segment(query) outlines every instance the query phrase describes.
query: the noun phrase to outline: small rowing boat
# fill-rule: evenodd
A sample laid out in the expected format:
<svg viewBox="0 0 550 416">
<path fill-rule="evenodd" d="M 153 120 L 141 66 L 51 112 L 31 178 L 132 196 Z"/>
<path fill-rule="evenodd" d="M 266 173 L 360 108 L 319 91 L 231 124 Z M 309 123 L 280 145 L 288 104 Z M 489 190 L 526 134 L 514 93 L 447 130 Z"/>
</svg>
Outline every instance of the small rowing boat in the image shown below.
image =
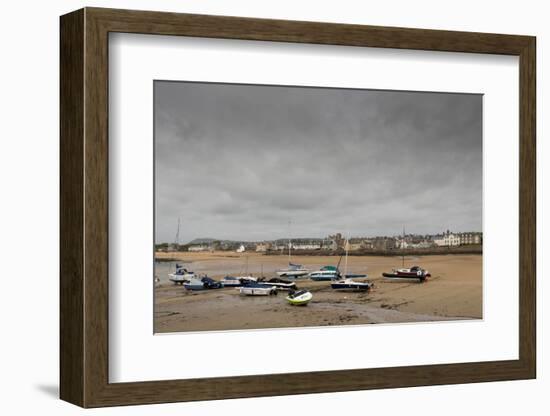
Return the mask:
<svg viewBox="0 0 550 416">
<path fill-rule="evenodd" d="M 313 296 L 312 296 L 311 292 L 310 292 L 306 290 L 299 290 L 301 291 L 293 292 L 289 293 L 289 294 L 286 298 L 286 299 L 289 303 L 289 304 L 297 306 L 304 306 L 308 304 L 311 300 Z"/>
</svg>

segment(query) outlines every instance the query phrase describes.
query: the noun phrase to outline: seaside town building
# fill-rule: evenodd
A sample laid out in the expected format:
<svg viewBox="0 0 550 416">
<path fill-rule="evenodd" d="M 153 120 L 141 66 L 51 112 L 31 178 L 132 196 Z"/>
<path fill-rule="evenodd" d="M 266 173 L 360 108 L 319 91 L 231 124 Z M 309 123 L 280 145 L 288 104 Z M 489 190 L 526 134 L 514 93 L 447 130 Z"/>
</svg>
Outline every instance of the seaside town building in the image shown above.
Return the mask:
<svg viewBox="0 0 550 416">
<path fill-rule="evenodd" d="M 341 233 L 338 233 L 334 235 L 329 235 L 329 240 L 333 240 L 336 245 L 336 249 L 340 248 L 344 248 L 345 240 Z"/>
<path fill-rule="evenodd" d="M 464 233 L 459 233 L 460 243 L 462 245 L 477 245 L 482 243 L 482 240 L 481 233 L 475 232 L 468 232 Z"/>
<path fill-rule="evenodd" d="M 271 250 L 271 244 L 266 242 L 262 242 L 257 244 L 255 250 L 257 252 L 267 252 L 270 248 Z"/>
<path fill-rule="evenodd" d="M 292 243 L 292 249 L 297 250 L 317 250 L 321 249 L 321 243 L 316 241 L 309 241 L 311 242 L 296 243 Z"/>
<path fill-rule="evenodd" d="M 344 247 L 344 249 L 345 249 L 349 251 L 356 251 L 364 248 L 363 241 L 362 239 L 354 238 L 347 240 Z"/>
<path fill-rule="evenodd" d="M 434 244 L 437 246 L 447 247 L 460 246 L 461 244 L 461 240 L 459 235 L 457 234 L 452 233 L 448 230 L 441 236 L 436 236 L 436 238 L 434 238 Z"/>
</svg>

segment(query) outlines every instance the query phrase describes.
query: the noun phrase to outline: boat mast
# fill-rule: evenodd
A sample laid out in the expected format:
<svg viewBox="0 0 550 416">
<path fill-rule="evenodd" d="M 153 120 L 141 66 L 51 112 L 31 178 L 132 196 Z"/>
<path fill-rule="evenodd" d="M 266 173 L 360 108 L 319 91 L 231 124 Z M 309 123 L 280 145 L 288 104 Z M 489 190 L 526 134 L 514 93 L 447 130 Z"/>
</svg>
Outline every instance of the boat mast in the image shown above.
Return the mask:
<svg viewBox="0 0 550 416">
<path fill-rule="evenodd" d="M 344 277 L 345 279 L 347 275 L 348 257 L 349 241 L 349 237 L 347 238 L 345 242 L 345 256 L 344 273 Z"/>
<path fill-rule="evenodd" d="M 180 217 L 178 217 L 178 221 L 177 230 L 175 238 L 175 243 L 174 243 L 176 247 L 179 247 L 179 243 L 180 227 Z"/>
<path fill-rule="evenodd" d="M 291 239 L 291 221 L 290 219 L 288 223 L 289 225 L 289 237 L 288 244 L 289 248 L 288 253 L 288 261 L 290 267 L 291 259 L 291 244 L 292 246 Z"/>
<path fill-rule="evenodd" d="M 401 247 L 402 255 L 402 268 L 404 268 L 404 248 L 405 238 L 405 228 L 403 224 L 403 234 Z"/>
<path fill-rule="evenodd" d="M 180 228 L 180 217 L 178 217 L 178 222 L 176 236 L 175 235 L 174 249 L 177 251 L 179 251 L 179 246 Z M 176 264 L 176 272 L 177 270 L 177 262 Z"/>
</svg>

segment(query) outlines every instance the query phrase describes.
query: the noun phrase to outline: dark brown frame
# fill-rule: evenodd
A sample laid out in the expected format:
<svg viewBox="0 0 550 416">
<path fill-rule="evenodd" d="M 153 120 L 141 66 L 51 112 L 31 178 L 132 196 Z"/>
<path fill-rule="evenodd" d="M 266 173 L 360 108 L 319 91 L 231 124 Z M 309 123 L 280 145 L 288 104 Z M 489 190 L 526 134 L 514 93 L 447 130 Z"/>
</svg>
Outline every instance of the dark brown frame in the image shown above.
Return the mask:
<svg viewBox="0 0 550 416">
<path fill-rule="evenodd" d="M 535 37 L 322 23 L 92 8 L 85 8 L 60 17 L 60 55 L 61 77 L 60 104 L 61 163 L 60 324 L 60 395 L 63 400 L 85 407 L 91 407 L 344 391 L 536 378 L 536 287 L 535 266 L 536 238 L 535 117 L 536 95 L 535 84 L 536 42 Z M 519 56 L 520 74 L 520 138 L 519 143 L 520 165 L 519 342 L 519 360 L 330 371 L 127 383 L 109 383 L 108 376 L 108 40 L 109 32 L 116 32 L 356 46 L 511 55 Z"/>
</svg>

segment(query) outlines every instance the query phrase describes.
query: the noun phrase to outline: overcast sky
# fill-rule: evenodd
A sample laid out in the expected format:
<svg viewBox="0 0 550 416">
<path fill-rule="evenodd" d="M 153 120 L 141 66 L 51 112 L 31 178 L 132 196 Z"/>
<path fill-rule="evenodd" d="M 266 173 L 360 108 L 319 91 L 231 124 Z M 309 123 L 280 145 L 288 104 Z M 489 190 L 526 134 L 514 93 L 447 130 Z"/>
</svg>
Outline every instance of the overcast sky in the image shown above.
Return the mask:
<svg viewBox="0 0 550 416">
<path fill-rule="evenodd" d="M 174 242 L 179 216 L 181 220 L 180 243 L 201 237 L 238 240 L 257 240 L 283 238 L 289 236 L 289 224 L 292 237 L 322 237 L 339 231 L 354 236 L 397 235 L 405 227 L 409 233 L 436 233 L 448 229 L 455 231 L 481 231 L 482 215 L 482 95 L 360 90 L 155 81 L 155 87 L 156 242 Z"/>
</svg>

